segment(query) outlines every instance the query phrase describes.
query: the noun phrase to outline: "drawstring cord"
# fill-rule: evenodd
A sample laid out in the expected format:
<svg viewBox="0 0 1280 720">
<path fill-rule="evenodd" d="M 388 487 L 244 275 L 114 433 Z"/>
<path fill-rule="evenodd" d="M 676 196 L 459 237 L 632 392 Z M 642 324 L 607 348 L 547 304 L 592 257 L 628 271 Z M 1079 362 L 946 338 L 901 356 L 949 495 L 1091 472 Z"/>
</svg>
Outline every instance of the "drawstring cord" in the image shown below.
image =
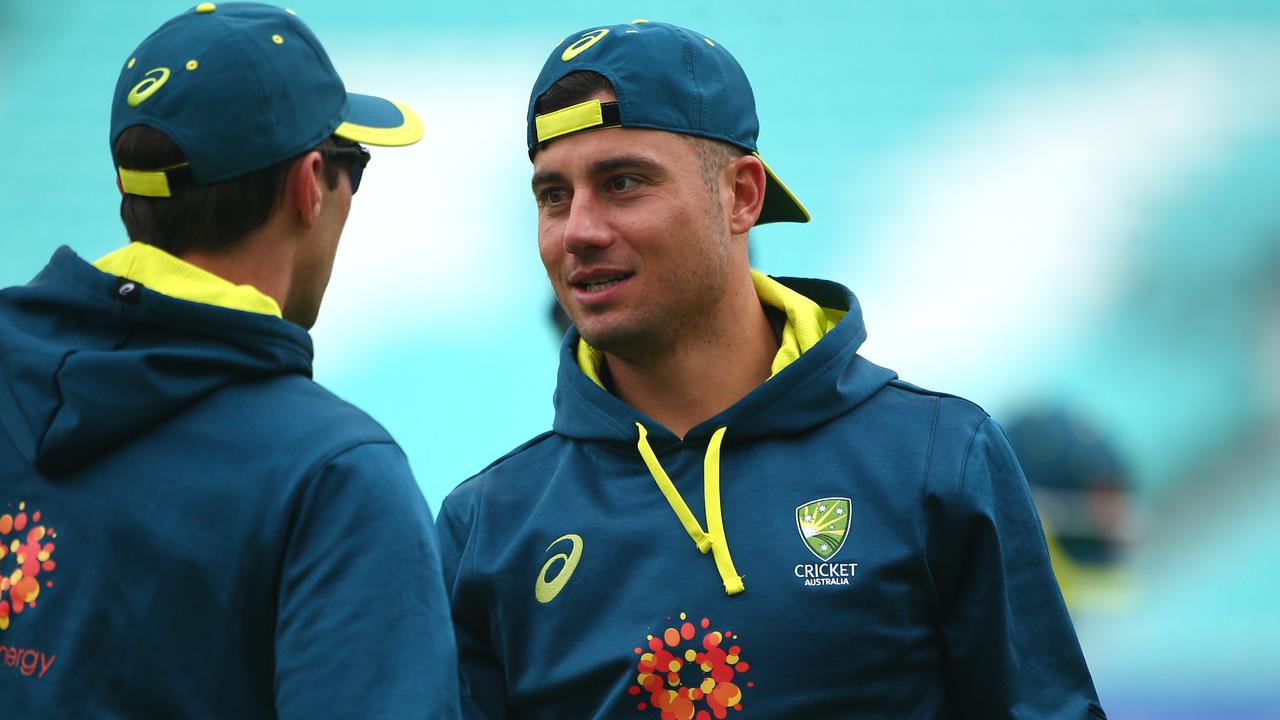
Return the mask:
<svg viewBox="0 0 1280 720">
<path fill-rule="evenodd" d="M 732 595 L 740 593 L 745 589 L 741 578 L 736 572 L 725 536 L 720 501 L 720 479 L 719 472 L 721 443 L 727 428 L 722 426 L 711 437 L 704 462 L 705 502 L 708 530 L 713 540 L 712 551 L 714 560 L 722 578 L 727 594 Z"/>
<path fill-rule="evenodd" d="M 646 427 L 636 422 L 639 433 L 638 450 L 657 485 L 681 523 L 701 553 L 706 554 L 710 550 L 728 595 L 740 594 L 745 588 L 741 578 L 735 569 L 724 532 L 720 500 L 720 448 L 727 428 L 723 427 L 715 431 L 710 440 L 704 461 L 704 491 L 708 531 L 704 532 L 701 526 L 659 462 L 648 442 Z"/>
</svg>

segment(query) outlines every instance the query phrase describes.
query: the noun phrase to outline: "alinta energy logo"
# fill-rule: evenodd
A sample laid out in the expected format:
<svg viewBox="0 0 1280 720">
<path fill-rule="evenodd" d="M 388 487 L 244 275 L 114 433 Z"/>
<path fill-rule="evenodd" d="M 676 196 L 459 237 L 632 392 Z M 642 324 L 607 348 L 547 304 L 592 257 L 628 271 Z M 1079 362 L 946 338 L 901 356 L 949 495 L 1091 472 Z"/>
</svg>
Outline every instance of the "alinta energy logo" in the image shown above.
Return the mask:
<svg viewBox="0 0 1280 720">
<path fill-rule="evenodd" d="M 42 678 L 57 658 L 35 649 L 15 647 L 5 642 L 3 631 L 7 631 L 18 616 L 35 609 L 43 588 L 52 588 L 54 584 L 48 577 L 57 567 L 52 557 L 55 550 L 53 540 L 57 535 L 56 531 L 44 523 L 40 510 L 28 513 L 25 502 L 20 502 L 13 513 L 11 505 L 0 517 L 0 664 L 15 670 L 24 676 Z"/>
<path fill-rule="evenodd" d="M 15 618 L 29 608 L 35 608 L 42 589 L 40 573 L 51 573 L 57 568 L 52 556 L 56 548 L 52 541 L 57 535 L 53 529 L 43 524 L 41 514 L 38 510 L 28 515 L 25 502 L 20 502 L 16 514 L 7 513 L 0 514 L 0 631 L 6 631 Z M 54 583 L 46 577 L 44 587 L 52 587 Z"/>
<path fill-rule="evenodd" d="M 793 571 L 796 577 L 801 579 L 806 587 L 834 586 L 848 586 L 850 578 L 854 577 L 857 563 L 833 563 L 829 561 L 842 549 L 849 535 L 852 500 L 842 497 L 829 497 L 814 500 L 797 507 L 795 512 L 798 531 L 806 547 L 822 562 L 797 564 Z"/>
<path fill-rule="evenodd" d="M 742 647 L 730 642 L 740 639 L 730 631 L 712 630 L 710 619 L 702 618 L 697 627 L 681 612 L 678 623 L 673 621 L 660 635 L 648 635 L 646 646 L 636 646 L 633 651 L 638 655 L 636 683 L 628 689 L 632 696 L 647 695 L 648 701 L 637 702 L 636 709 L 643 713 L 658 709 L 662 720 L 723 720 L 731 709 L 741 712 L 743 695 L 742 676 L 751 669 L 742 657 Z M 754 682 L 747 681 L 745 687 L 754 687 Z"/>
</svg>

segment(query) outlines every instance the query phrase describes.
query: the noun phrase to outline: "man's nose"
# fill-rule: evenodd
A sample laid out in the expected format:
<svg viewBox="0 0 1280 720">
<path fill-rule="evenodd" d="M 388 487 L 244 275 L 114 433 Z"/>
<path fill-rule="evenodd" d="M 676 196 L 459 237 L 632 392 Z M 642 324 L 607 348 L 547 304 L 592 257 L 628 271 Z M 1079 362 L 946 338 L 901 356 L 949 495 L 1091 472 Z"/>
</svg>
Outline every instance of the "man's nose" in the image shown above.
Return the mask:
<svg viewBox="0 0 1280 720">
<path fill-rule="evenodd" d="M 575 192 L 572 199 L 567 220 L 564 229 L 564 242 L 566 251 L 572 254 L 576 254 L 606 247 L 612 242 L 612 235 L 606 215 L 605 210 L 592 192 Z"/>
</svg>

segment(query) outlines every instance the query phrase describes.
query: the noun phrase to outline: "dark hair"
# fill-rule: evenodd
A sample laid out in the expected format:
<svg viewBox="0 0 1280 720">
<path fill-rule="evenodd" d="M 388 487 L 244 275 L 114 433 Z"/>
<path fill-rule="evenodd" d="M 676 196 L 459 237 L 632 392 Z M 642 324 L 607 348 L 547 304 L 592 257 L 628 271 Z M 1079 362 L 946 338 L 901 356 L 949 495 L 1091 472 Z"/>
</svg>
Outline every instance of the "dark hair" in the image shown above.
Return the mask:
<svg viewBox="0 0 1280 720">
<path fill-rule="evenodd" d="M 601 91 L 615 92 L 612 83 L 602 74 L 592 71 L 576 71 L 563 76 L 536 100 L 535 109 L 536 114 L 543 114 L 564 108 L 583 101 Z"/>
<path fill-rule="evenodd" d="M 615 92 L 611 81 L 600 73 L 585 70 L 572 72 L 562 77 L 535 101 L 535 113 L 540 115 L 567 107 L 584 101 L 602 91 Z M 693 143 L 697 152 L 702 173 L 710 188 L 714 189 L 721 169 L 730 162 L 746 154 L 745 150 L 729 143 L 713 139 L 678 133 L 677 134 Z"/>
<path fill-rule="evenodd" d="M 286 160 L 232 179 L 207 185 L 193 185 L 176 190 L 171 198 L 157 198 L 126 194 L 122 196 L 120 214 L 130 239 L 151 244 L 177 256 L 191 250 L 217 250 L 233 247 L 251 232 L 263 226 L 280 200 L 290 167 L 296 158 Z M 158 169 L 184 163 L 185 157 L 180 149 L 165 133 L 147 126 L 134 126 L 123 131 L 113 146 L 113 158 L 116 166 L 136 170 Z M 323 174 L 326 183 L 331 189 L 338 186 L 342 169 L 337 162 L 325 161 Z M 333 139 L 326 139 L 317 149 L 322 150 L 335 145 Z"/>
</svg>

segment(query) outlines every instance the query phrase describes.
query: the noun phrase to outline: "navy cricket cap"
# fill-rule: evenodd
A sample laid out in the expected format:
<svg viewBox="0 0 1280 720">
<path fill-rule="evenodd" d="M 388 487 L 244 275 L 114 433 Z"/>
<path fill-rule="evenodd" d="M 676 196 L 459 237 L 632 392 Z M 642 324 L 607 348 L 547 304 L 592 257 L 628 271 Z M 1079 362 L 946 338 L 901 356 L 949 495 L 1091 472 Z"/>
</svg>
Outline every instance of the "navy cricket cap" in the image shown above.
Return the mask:
<svg viewBox="0 0 1280 720">
<path fill-rule="evenodd" d="M 699 33 L 671 24 L 638 20 L 633 23 L 591 28 L 570 35 L 550 54 L 532 90 L 527 113 L 527 143 L 531 159 L 542 143 L 575 132 L 605 127 L 623 127 L 657 129 L 722 141 L 749 151 L 764 162 L 756 150 L 759 125 L 751 86 L 741 66 L 724 47 Z M 592 100 L 541 115 L 535 115 L 536 101 L 564 76 L 577 71 L 594 71 L 612 82 L 617 102 Z M 809 212 L 765 163 L 767 184 L 763 206 L 757 225 L 772 222 L 808 222 Z"/>
<path fill-rule="evenodd" d="M 241 176 L 304 153 L 331 136 L 373 145 L 400 146 L 417 142 L 423 135 L 421 119 L 403 103 L 348 92 L 319 41 L 293 11 L 258 3 L 204 3 L 167 21 L 141 43 L 124 64 L 112 99 L 111 146 L 128 127 L 146 125 L 164 133 L 176 143 L 188 162 L 175 168 L 118 168 L 121 187 L 125 193 L 166 198 L 181 184 L 205 185 Z"/>
</svg>

